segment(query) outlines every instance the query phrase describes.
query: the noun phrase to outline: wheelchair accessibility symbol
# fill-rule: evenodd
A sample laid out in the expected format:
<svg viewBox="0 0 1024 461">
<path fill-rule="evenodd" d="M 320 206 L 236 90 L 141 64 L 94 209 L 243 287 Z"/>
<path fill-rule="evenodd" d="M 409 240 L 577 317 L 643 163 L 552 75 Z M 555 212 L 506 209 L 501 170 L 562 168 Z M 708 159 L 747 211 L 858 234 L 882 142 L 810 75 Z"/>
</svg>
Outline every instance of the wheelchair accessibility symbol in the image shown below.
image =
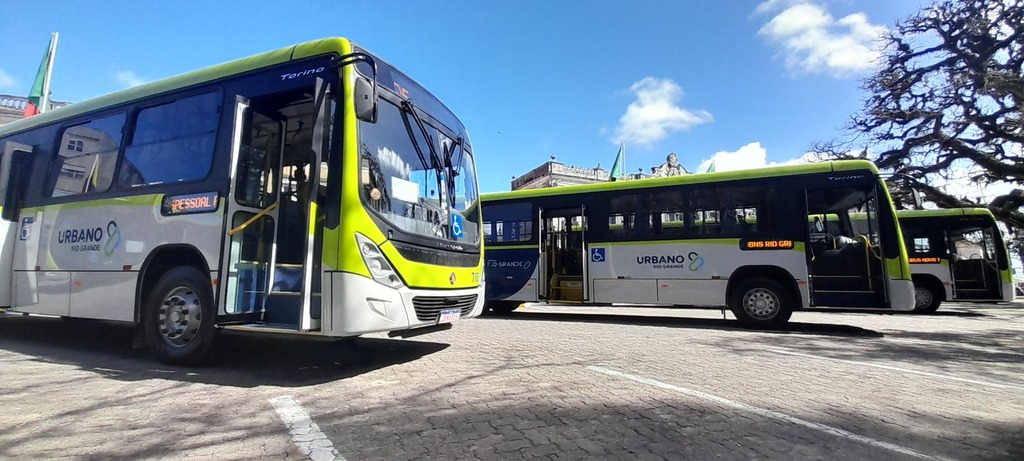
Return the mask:
<svg viewBox="0 0 1024 461">
<path fill-rule="evenodd" d="M 463 238 L 463 232 L 462 219 L 461 215 L 455 214 L 451 214 L 451 224 L 450 228 L 451 230 L 451 236 L 456 239 Z"/>
<path fill-rule="evenodd" d="M 593 248 L 591 252 L 591 262 L 605 262 L 605 248 Z"/>
</svg>

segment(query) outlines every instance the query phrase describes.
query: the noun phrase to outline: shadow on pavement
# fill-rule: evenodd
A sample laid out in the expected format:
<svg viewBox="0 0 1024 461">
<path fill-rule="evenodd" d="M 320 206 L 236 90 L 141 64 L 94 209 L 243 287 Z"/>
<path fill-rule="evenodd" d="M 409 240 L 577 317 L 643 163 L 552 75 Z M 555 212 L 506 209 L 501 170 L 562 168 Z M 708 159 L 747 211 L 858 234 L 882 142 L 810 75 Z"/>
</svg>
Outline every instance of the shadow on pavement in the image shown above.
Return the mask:
<svg viewBox="0 0 1024 461">
<path fill-rule="evenodd" d="M 753 331 L 776 334 L 804 334 L 830 336 L 880 337 L 885 336 L 880 332 L 854 326 L 835 324 L 790 322 L 780 329 L 752 329 L 741 326 L 736 320 L 676 317 L 672 316 L 633 315 L 598 313 L 576 313 L 530 312 L 515 311 L 506 315 L 489 317 L 531 321 L 551 321 L 583 323 L 617 324 L 666 327 L 677 328 Z"/>
<path fill-rule="evenodd" d="M 367 338 L 350 338 L 336 341 L 277 336 L 273 337 L 232 334 L 222 334 L 212 348 L 205 363 L 197 367 L 179 367 L 161 364 L 145 349 L 132 349 L 133 327 L 127 324 L 112 322 L 15 315 L 0 315 L 0 349 L 29 356 L 31 360 L 72 365 L 115 379 L 133 381 L 155 378 L 240 387 L 273 386 L 291 387 L 313 385 L 352 377 L 375 370 L 409 362 L 446 349 L 448 344 L 395 339 Z"/>
</svg>

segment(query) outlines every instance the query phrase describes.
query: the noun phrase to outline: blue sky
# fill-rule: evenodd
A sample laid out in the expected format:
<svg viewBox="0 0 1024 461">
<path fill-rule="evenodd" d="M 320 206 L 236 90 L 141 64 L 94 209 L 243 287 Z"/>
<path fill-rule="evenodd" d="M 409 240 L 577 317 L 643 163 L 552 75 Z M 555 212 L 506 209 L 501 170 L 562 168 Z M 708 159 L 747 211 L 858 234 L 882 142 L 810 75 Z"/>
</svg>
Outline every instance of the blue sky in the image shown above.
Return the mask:
<svg viewBox="0 0 1024 461">
<path fill-rule="evenodd" d="M 96 2 L 0 0 L 0 94 L 27 95 L 52 31 L 61 33 L 51 87 L 54 100 L 77 102 L 145 82 L 312 39 L 340 35 L 352 39 L 408 73 L 444 101 L 467 125 L 473 142 L 483 192 L 507 191 L 511 180 L 555 156 L 562 164 L 610 169 L 620 142 L 626 144 L 626 172 L 661 164 L 672 151 L 689 171 L 704 170 L 714 157 L 717 171 L 791 161 L 804 155 L 812 143 L 841 136 L 844 123 L 861 105 L 860 79 L 870 71 L 877 33 L 915 12 L 925 1 L 908 0 L 628 1 L 312 1 L 302 2 L 108 1 Z"/>
</svg>

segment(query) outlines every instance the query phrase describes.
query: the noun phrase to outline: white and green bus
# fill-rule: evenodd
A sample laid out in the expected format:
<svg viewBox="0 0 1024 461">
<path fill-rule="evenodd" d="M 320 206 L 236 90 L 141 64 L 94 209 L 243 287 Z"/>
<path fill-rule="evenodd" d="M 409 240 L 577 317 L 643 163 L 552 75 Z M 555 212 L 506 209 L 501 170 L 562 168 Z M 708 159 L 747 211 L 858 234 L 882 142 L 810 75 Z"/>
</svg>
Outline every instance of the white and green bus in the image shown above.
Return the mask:
<svg viewBox="0 0 1024 461">
<path fill-rule="evenodd" d="M 0 254 L 0 305 L 12 312 L 133 322 L 160 359 L 176 364 L 200 361 L 218 331 L 225 329 L 341 337 L 377 332 L 408 336 L 451 328 L 451 322 L 480 315 L 483 304 L 481 229 L 478 187 L 473 154 L 465 127 L 441 102 L 403 73 L 344 38 L 328 38 L 295 45 L 169 78 L 68 106 L 0 127 L 3 245 Z"/>
<path fill-rule="evenodd" d="M 853 160 L 814 164 L 483 194 L 487 309 L 508 314 L 524 302 L 727 307 L 746 325 L 776 327 L 787 322 L 795 309 L 861 309 L 885 312 L 913 310 L 914 292 L 905 250 L 889 193 L 873 163 Z M 864 230 L 855 230 L 850 215 L 864 213 Z"/>
<path fill-rule="evenodd" d="M 1014 299 L 1013 275 L 1008 252 L 1001 232 L 991 211 L 983 208 L 956 208 L 929 210 L 901 210 L 897 212 L 907 249 L 916 295 L 915 312 L 930 313 L 938 309 L 942 301 L 1009 302 Z"/>
</svg>

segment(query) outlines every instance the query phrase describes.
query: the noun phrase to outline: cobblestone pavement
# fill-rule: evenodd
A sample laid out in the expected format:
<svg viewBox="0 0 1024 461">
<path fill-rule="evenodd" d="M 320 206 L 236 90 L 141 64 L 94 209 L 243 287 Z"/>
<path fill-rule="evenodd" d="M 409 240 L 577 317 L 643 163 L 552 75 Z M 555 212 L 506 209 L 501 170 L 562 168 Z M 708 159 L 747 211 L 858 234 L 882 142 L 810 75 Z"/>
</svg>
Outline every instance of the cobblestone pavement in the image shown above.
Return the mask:
<svg viewBox="0 0 1024 461">
<path fill-rule="evenodd" d="M 934 316 L 796 312 L 787 331 L 743 330 L 716 311 L 530 305 L 506 317 L 461 321 L 451 330 L 404 341 L 373 337 L 344 342 L 235 337 L 223 343 L 210 364 L 197 368 L 174 368 L 155 363 L 145 350 L 131 350 L 131 329 L 110 323 L 13 316 L 0 316 L 0 459 L 532 459 L 893 459 L 1024 460 L 1024 304 L 999 305 L 946 304 Z"/>
</svg>

